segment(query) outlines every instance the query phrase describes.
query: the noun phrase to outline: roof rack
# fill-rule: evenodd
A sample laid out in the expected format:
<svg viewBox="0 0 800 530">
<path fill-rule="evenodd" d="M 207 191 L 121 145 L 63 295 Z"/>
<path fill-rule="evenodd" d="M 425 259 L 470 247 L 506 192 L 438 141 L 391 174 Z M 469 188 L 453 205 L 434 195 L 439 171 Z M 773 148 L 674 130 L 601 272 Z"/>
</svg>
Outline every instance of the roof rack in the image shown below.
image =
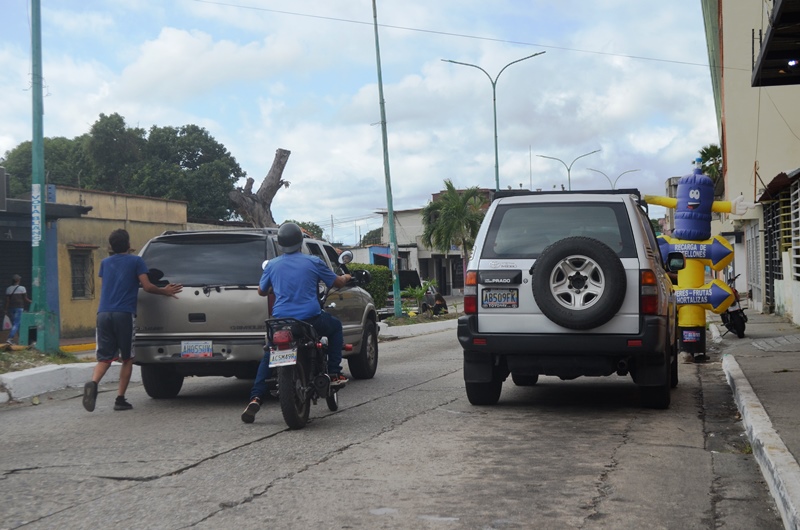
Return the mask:
<svg viewBox="0 0 800 530">
<path fill-rule="evenodd" d="M 595 190 L 577 190 L 535 191 L 523 189 L 501 190 L 493 192 L 492 196 L 492 200 L 509 197 L 532 195 L 559 195 L 582 194 L 614 194 L 633 195 L 641 200 L 641 194 L 639 190 L 634 188 L 625 188 L 621 189 L 615 189 L 611 190 L 607 189 Z"/>
</svg>

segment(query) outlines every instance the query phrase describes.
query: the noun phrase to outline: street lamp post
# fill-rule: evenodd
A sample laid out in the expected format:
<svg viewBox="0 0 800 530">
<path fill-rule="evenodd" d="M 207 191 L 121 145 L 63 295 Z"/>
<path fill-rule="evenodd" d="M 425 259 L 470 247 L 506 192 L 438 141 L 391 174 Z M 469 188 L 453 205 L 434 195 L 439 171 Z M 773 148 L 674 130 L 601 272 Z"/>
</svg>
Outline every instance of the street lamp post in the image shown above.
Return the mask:
<svg viewBox="0 0 800 530">
<path fill-rule="evenodd" d="M 472 67 L 481 70 L 489 79 L 492 85 L 493 99 L 494 133 L 495 167 L 495 171 L 496 191 L 499 191 L 499 169 L 498 146 L 497 120 L 496 101 L 496 83 L 503 71 L 511 65 L 522 61 L 546 53 L 544 52 L 540 52 L 511 62 L 503 67 L 494 79 L 484 69 L 477 65 L 450 60 L 442 59 L 442 61 Z"/>
<path fill-rule="evenodd" d="M 608 180 L 611 185 L 611 189 L 614 190 L 617 182 L 621 176 L 625 175 L 625 174 L 633 172 L 640 171 L 639 169 L 634 169 L 625 171 L 618 175 L 614 181 L 612 182 L 610 178 L 603 172 L 599 170 L 591 168 L 586 168 L 592 171 L 602 174 Z"/>
<path fill-rule="evenodd" d="M 555 160 L 561 162 L 567 170 L 568 176 L 568 190 L 571 191 L 571 169 L 574 163 L 579 159 L 601 151 L 600 149 L 587 153 L 583 154 L 577 157 L 568 165 L 562 160 L 558 158 L 542 155 L 537 155 L 538 157 Z"/>
</svg>

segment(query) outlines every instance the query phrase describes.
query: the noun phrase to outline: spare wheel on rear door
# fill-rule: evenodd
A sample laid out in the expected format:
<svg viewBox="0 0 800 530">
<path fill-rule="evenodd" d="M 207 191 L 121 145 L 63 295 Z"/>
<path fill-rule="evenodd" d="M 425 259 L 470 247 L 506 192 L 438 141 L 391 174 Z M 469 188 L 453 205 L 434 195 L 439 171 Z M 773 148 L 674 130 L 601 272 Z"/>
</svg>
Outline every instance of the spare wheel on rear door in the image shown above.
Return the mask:
<svg viewBox="0 0 800 530">
<path fill-rule="evenodd" d="M 626 293 L 626 274 L 621 261 L 615 252 L 602 242 L 588 237 L 568 237 L 545 248 L 535 262 L 532 272 L 532 289 L 535 300 L 544 315 L 556 324 L 569 329 L 582 330 L 591 329 L 606 323 L 619 311 Z"/>
</svg>

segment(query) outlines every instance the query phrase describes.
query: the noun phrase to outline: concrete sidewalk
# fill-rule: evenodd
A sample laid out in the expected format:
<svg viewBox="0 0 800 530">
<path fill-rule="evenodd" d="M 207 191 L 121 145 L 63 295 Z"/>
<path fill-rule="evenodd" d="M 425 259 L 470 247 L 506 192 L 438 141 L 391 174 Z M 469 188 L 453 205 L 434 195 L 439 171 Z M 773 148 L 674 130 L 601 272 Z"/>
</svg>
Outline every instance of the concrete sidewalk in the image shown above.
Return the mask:
<svg viewBox="0 0 800 530">
<path fill-rule="evenodd" d="M 762 314 L 745 310 L 748 319 L 745 338 L 739 340 L 734 333 L 726 333 L 718 316 L 709 314 L 710 329 L 709 340 L 722 352 L 722 366 L 738 407 L 755 456 L 781 513 L 786 528 L 800 528 L 800 466 L 797 461 L 800 456 L 800 328 L 782 317 L 771 314 Z"/>
</svg>

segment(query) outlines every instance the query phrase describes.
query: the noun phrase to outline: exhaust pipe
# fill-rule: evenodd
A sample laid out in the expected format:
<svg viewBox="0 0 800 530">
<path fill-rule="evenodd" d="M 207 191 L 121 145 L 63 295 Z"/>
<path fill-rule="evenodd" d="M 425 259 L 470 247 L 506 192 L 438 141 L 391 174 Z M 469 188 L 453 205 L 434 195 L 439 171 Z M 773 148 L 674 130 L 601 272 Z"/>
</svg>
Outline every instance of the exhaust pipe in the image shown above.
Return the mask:
<svg viewBox="0 0 800 530">
<path fill-rule="evenodd" d="M 626 359 L 622 359 L 618 361 L 616 374 L 620 376 L 624 376 L 628 374 L 628 360 Z"/>
</svg>

